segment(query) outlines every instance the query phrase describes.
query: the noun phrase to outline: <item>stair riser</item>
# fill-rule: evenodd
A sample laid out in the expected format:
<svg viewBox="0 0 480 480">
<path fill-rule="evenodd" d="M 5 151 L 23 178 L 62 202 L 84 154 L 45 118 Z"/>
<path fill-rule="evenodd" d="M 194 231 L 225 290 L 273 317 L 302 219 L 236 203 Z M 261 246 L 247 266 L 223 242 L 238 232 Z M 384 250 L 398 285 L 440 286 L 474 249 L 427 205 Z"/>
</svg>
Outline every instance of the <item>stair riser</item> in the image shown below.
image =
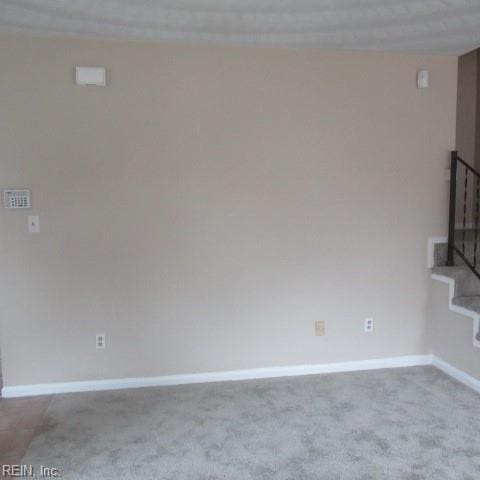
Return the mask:
<svg viewBox="0 0 480 480">
<path fill-rule="evenodd" d="M 445 266 L 447 261 L 447 244 L 445 243 L 437 243 L 434 247 L 434 266 Z"/>
<path fill-rule="evenodd" d="M 436 244 L 434 250 L 434 266 L 445 266 L 447 262 L 447 244 L 444 243 L 440 244 Z M 464 255 L 470 263 L 474 264 L 474 246 L 473 242 L 465 242 L 465 253 Z M 455 252 L 454 261 L 455 266 L 461 266 L 465 264 L 461 258 Z M 477 247 L 477 265 L 480 270 L 480 242 Z M 456 243 L 456 247 L 462 250 L 462 246 L 460 243 Z"/>
</svg>

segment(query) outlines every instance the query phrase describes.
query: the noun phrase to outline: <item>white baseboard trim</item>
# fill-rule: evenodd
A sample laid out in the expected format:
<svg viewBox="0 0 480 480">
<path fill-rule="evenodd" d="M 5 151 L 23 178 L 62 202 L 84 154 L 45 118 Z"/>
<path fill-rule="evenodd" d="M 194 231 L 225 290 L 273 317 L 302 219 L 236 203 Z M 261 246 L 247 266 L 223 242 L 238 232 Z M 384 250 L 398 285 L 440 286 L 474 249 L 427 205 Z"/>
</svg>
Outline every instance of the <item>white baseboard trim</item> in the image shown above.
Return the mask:
<svg viewBox="0 0 480 480">
<path fill-rule="evenodd" d="M 467 386 L 480 393 L 480 380 L 477 379 L 436 356 L 434 354 L 432 357 L 432 363 L 435 367 Z"/>
<path fill-rule="evenodd" d="M 409 355 L 393 357 L 325 364 L 261 368 L 229 371 L 173 375 L 163 376 L 84 381 L 10 386 L 2 387 L 2 397 L 9 398 L 53 394 L 93 391 L 112 390 L 134 388 L 217 382 L 268 378 L 283 377 L 356 371 L 429 365 L 432 363 L 432 355 Z"/>
</svg>

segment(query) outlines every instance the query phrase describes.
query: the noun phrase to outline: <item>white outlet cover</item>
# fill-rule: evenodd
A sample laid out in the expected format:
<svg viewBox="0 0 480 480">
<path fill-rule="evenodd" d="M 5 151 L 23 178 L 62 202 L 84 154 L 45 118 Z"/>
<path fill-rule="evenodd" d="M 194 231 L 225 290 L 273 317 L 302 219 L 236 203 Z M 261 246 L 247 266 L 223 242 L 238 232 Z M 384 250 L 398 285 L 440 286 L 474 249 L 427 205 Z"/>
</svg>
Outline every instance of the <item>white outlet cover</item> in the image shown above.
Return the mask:
<svg viewBox="0 0 480 480">
<path fill-rule="evenodd" d="M 105 349 L 106 347 L 106 334 L 102 333 L 100 334 L 96 334 L 96 349 Z"/>
<path fill-rule="evenodd" d="M 374 323 L 373 318 L 366 318 L 364 322 L 364 329 L 365 333 L 372 333 L 374 329 Z"/>
</svg>

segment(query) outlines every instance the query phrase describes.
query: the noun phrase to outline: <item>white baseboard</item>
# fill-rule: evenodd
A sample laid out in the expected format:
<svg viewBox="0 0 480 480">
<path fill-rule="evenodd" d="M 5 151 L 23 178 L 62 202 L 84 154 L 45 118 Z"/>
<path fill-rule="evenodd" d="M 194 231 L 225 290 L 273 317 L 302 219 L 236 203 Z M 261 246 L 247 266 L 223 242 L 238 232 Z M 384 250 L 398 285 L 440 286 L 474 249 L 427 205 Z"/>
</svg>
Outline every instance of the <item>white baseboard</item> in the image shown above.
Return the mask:
<svg viewBox="0 0 480 480">
<path fill-rule="evenodd" d="M 262 368 L 219 372 L 172 375 L 157 377 L 147 377 L 89 381 L 10 386 L 2 388 L 2 397 L 7 398 L 22 397 L 40 395 L 109 390 L 202 383 L 296 376 L 359 371 L 392 368 L 432 365 L 474 390 L 480 393 L 480 380 L 475 378 L 434 355 L 413 355 L 325 364 Z"/>
<path fill-rule="evenodd" d="M 261 368 L 229 371 L 172 375 L 156 377 L 146 377 L 85 381 L 9 386 L 3 387 L 1 396 L 8 398 L 65 393 L 122 389 L 146 387 L 229 381 L 296 376 L 368 370 L 428 365 L 432 363 L 432 355 L 409 355 L 404 356 L 324 364 Z"/>
<path fill-rule="evenodd" d="M 450 376 L 467 386 L 480 393 L 480 381 L 472 376 L 457 368 L 445 361 L 433 355 L 432 358 L 432 364 L 446 374 Z"/>
</svg>

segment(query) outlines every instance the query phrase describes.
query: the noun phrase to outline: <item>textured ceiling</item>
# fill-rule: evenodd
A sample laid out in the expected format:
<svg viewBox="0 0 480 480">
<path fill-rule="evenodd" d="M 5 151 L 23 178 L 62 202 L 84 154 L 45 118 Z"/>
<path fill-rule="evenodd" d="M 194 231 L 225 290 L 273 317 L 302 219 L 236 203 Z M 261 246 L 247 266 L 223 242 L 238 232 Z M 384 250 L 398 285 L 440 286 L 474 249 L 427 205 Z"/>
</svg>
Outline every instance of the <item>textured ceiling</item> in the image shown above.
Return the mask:
<svg viewBox="0 0 480 480">
<path fill-rule="evenodd" d="M 45 35 L 64 34 L 94 37 L 125 38 L 144 40 L 169 40 L 208 41 L 220 43 L 307 46 L 336 49 L 455 54 L 463 53 L 480 46 L 480 0 L 0 0 L 0 32 L 26 32 Z"/>
</svg>

